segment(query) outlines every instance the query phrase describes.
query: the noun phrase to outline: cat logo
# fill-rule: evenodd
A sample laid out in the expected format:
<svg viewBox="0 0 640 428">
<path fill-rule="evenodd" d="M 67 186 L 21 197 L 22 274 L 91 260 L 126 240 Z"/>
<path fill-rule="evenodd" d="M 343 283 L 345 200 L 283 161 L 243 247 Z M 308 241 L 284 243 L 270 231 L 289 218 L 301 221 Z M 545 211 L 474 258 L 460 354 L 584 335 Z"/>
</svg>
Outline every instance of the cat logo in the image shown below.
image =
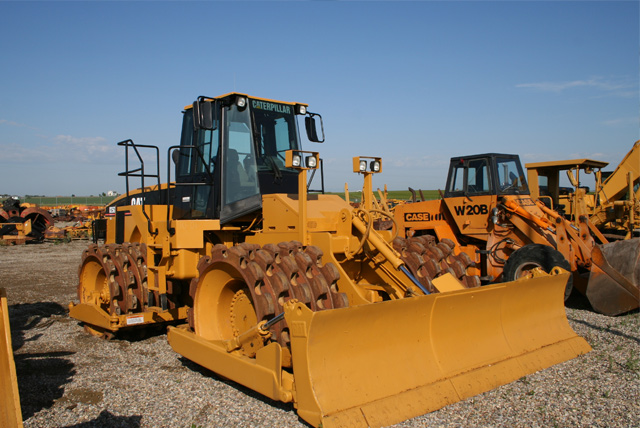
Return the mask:
<svg viewBox="0 0 640 428">
<path fill-rule="evenodd" d="M 444 220 L 444 215 L 441 213 L 436 214 L 432 214 L 428 212 L 421 212 L 417 213 L 404 213 L 404 222 L 434 221 L 439 220 Z"/>
</svg>

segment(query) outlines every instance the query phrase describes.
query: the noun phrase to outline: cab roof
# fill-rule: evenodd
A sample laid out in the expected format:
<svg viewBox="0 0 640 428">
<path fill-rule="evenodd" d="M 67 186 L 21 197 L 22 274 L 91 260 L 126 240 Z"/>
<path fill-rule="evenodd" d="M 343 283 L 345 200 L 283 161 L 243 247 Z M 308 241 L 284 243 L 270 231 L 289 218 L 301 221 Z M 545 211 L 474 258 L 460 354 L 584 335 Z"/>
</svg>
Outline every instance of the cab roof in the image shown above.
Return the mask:
<svg viewBox="0 0 640 428">
<path fill-rule="evenodd" d="M 205 98 L 208 100 L 221 99 L 230 98 L 234 97 L 241 96 L 252 99 L 257 100 L 276 103 L 290 105 L 294 106 L 297 105 L 301 105 L 307 107 L 309 105 L 305 103 L 283 101 L 270 99 L 252 96 L 247 94 L 235 92 L 231 92 L 212 98 Z M 185 106 L 185 110 L 192 108 L 192 104 Z"/>
<path fill-rule="evenodd" d="M 582 159 L 564 160 L 543 162 L 531 163 L 526 164 L 525 167 L 528 169 L 544 169 L 551 168 L 549 169 L 567 170 L 572 169 L 577 167 L 581 169 L 592 168 L 602 168 L 606 167 L 609 163 L 608 162 L 598 161 L 584 158 Z"/>
</svg>

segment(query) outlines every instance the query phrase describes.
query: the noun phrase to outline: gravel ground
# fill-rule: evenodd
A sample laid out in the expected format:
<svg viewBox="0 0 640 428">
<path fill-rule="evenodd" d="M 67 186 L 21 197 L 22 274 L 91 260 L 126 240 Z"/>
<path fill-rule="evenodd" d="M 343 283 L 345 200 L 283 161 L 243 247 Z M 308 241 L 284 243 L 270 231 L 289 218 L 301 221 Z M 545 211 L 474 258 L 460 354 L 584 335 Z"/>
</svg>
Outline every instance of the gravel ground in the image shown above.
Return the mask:
<svg viewBox="0 0 640 428">
<path fill-rule="evenodd" d="M 137 341 L 104 341 L 86 334 L 78 322 L 68 317 L 68 302 L 76 299 L 77 271 L 82 251 L 88 244 L 86 240 L 69 243 L 0 247 L 0 286 L 7 289 L 10 318 L 24 427 L 217 427 L 236 426 L 257 427 L 270 426 L 303 427 L 307 425 L 298 418 L 292 405 L 271 401 L 248 389 L 221 378 L 172 352 L 164 334 Z M 593 352 L 442 409 L 397 425 L 401 427 L 625 427 L 640 426 L 640 319 L 638 311 L 621 317 L 608 317 L 593 313 L 583 299 L 577 299 L 566 311 L 572 328 L 591 344 Z"/>
</svg>

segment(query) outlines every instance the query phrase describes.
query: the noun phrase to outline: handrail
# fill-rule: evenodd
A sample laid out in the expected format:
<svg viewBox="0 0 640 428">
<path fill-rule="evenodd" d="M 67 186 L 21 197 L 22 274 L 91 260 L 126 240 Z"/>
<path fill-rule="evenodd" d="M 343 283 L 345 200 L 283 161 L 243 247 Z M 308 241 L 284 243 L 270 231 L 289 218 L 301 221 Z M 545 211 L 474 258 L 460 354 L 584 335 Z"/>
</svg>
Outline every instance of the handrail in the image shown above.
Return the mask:
<svg viewBox="0 0 640 428">
<path fill-rule="evenodd" d="M 125 171 L 117 175 L 126 177 L 126 196 L 128 200 L 130 195 L 129 178 L 132 177 L 141 177 L 141 202 L 142 212 L 146 219 L 149 233 L 153 235 L 157 234 L 158 230 L 153 231 L 151 227 L 151 220 L 145 208 L 145 177 L 153 178 L 157 178 L 157 185 L 158 193 L 160 190 L 160 171 L 159 148 L 156 146 L 150 145 L 136 144 L 130 139 L 116 143 L 118 144 L 116 145 L 125 147 Z M 144 161 L 138 148 L 155 149 L 156 169 L 157 174 L 145 174 Z M 129 169 L 129 148 L 133 149 L 140 163 L 140 168 Z"/>
</svg>

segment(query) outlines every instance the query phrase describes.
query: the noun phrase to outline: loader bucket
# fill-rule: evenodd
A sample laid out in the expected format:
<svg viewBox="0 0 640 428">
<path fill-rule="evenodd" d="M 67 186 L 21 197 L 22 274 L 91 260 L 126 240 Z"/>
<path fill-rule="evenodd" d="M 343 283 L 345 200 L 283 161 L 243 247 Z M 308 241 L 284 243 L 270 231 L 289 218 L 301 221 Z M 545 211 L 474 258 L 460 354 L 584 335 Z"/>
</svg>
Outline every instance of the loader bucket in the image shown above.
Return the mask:
<svg viewBox="0 0 640 428">
<path fill-rule="evenodd" d="M 640 306 L 640 239 L 631 239 L 597 246 L 592 249 L 592 263 L 586 295 L 594 310 L 600 313 L 611 316 L 618 315 L 636 309 Z"/>
<path fill-rule="evenodd" d="M 22 417 L 18 389 L 16 373 L 11 342 L 11 337 L 8 314 L 8 307 L 6 299 L 6 293 L 4 289 L 0 288 L 0 427 L 22 427 Z"/>
<path fill-rule="evenodd" d="M 312 312 L 299 302 L 285 313 L 290 329 L 298 415 L 315 426 L 332 427 L 385 426 L 418 416 L 518 379 L 526 375 L 589 352 L 591 347 L 571 329 L 566 318 L 563 295 L 569 274 L 557 268 L 553 274 L 475 288 L 327 311 Z"/>
</svg>

